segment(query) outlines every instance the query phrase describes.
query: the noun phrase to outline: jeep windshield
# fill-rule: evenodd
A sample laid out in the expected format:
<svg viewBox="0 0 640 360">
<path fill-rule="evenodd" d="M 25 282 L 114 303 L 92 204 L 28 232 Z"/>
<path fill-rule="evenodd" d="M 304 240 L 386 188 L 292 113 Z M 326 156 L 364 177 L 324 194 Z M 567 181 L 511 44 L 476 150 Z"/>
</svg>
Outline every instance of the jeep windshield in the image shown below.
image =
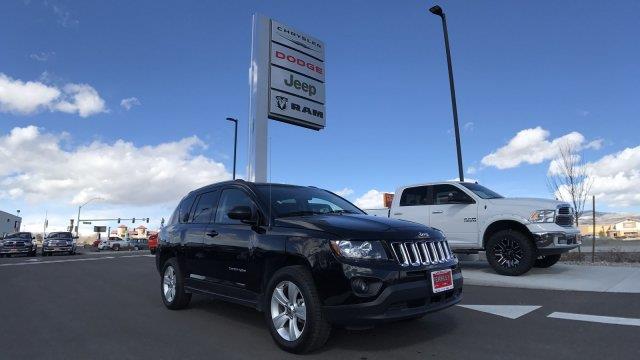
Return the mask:
<svg viewBox="0 0 640 360">
<path fill-rule="evenodd" d="M 258 194 L 263 202 L 270 206 L 273 216 L 277 218 L 297 216 L 323 215 L 328 214 L 364 214 L 361 210 L 344 199 L 327 191 L 317 188 L 280 185 L 274 185 L 265 184 L 257 186 Z"/>
<path fill-rule="evenodd" d="M 484 199 L 489 199 L 504 198 L 501 195 L 483 186 L 476 183 L 461 183 L 461 185 L 470 190 L 478 196 Z"/>
</svg>

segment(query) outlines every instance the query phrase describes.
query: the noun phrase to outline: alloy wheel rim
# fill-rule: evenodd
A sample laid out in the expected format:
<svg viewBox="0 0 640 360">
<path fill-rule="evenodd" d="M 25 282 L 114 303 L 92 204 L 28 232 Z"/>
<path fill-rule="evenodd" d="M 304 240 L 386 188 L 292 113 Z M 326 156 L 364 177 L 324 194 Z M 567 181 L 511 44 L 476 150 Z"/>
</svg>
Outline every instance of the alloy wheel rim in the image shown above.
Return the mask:
<svg viewBox="0 0 640 360">
<path fill-rule="evenodd" d="M 306 324 L 306 307 L 305 300 L 299 288 L 293 283 L 289 281 L 282 281 L 274 288 L 271 299 L 271 316 L 274 328 L 281 338 L 287 341 L 295 341 L 301 337 Z"/>
<path fill-rule="evenodd" d="M 524 257 L 523 250 L 520 246 L 519 242 L 509 237 L 505 237 L 499 241 L 495 248 L 494 253 L 494 257 L 500 266 L 507 268 L 513 268 L 519 265 L 521 259 Z"/>
<path fill-rule="evenodd" d="M 163 278 L 163 293 L 165 298 L 168 302 L 172 302 L 175 297 L 176 291 L 176 276 L 174 268 L 172 266 L 168 266 L 165 270 Z"/>
</svg>

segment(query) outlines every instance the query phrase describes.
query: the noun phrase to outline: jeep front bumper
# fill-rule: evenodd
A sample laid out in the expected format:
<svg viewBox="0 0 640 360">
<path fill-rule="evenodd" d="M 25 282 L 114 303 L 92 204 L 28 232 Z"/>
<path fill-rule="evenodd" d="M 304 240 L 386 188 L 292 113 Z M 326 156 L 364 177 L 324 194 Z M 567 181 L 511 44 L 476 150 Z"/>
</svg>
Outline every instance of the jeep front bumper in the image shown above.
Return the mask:
<svg viewBox="0 0 640 360">
<path fill-rule="evenodd" d="M 565 227 L 552 223 L 537 223 L 533 224 L 528 224 L 527 227 L 533 235 L 534 241 L 540 255 L 551 255 L 564 253 L 581 245 L 580 233 L 579 229 L 572 227 Z"/>
</svg>

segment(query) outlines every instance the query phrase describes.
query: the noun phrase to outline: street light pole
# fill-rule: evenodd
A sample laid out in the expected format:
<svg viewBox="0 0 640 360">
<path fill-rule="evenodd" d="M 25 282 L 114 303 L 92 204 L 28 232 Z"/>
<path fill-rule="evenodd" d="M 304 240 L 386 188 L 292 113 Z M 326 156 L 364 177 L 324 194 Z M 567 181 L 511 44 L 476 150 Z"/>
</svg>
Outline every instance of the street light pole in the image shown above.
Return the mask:
<svg viewBox="0 0 640 360">
<path fill-rule="evenodd" d="M 460 181 L 464 181 L 461 146 L 459 130 L 457 108 L 454 83 L 452 65 L 449 43 L 447 26 L 446 21 L 446 17 L 441 7 L 437 5 L 429 9 L 430 12 L 440 17 L 442 21 L 446 53 L 450 86 L 451 98 L 454 123 L 454 127 L 456 142 L 457 157 L 459 177 Z"/>
<path fill-rule="evenodd" d="M 101 200 L 103 199 L 99 197 L 95 197 L 80 205 L 78 208 L 78 212 L 76 228 L 76 236 L 79 237 L 79 228 L 80 220 L 81 208 L 91 202 L 95 200 Z M 70 230 L 73 231 L 73 229 Z"/>
<path fill-rule="evenodd" d="M 237 134 L 238 120 L 234 118 L 228 117 L 226 120 L 234 122 L 234 148 L 233 169 L 233 180 L 237 179 L 236 178 L 236 166 L 237 146 Z"/>
</svg>

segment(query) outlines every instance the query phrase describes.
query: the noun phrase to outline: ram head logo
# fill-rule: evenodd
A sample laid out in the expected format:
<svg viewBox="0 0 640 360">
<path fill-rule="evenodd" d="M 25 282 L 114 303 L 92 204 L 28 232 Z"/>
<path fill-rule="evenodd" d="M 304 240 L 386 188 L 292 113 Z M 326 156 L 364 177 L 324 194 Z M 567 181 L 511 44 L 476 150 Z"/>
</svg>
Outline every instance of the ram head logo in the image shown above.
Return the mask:
<svg viewBox="0 0 640 360">
<path fill-rule="evenodd" d="M 288 98 L 283 96 L 276 96 L 277 106 L 282 110 L 286 110 L 287 106 Z"/>
</svg>

